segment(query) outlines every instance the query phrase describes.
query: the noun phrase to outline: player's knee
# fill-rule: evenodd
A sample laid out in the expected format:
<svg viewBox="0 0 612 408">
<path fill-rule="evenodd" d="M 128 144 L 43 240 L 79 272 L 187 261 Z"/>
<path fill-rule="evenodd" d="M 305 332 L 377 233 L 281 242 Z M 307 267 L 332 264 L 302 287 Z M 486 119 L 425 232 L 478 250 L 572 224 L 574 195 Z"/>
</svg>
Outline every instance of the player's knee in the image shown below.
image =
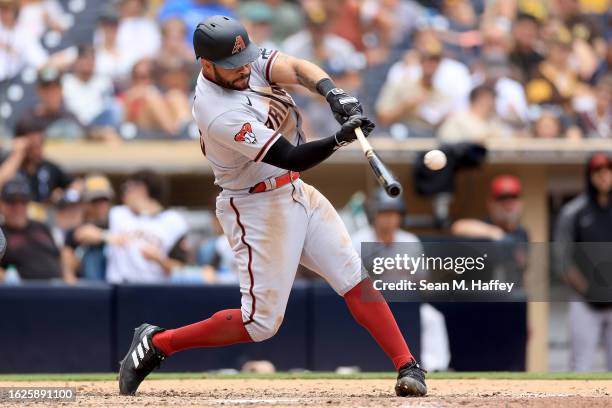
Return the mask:
<svg viewBox="0 0 612 408">
<path fill-rule="evenodd" d="M 273 337 L 278 331 L 282 323 L 284 315 L 280 315 L 275 318 L 259 319 L 256 318 L 253 322 L 253 328 L 255 332 L 254 341 L 264 341 Z"/>
</svg>

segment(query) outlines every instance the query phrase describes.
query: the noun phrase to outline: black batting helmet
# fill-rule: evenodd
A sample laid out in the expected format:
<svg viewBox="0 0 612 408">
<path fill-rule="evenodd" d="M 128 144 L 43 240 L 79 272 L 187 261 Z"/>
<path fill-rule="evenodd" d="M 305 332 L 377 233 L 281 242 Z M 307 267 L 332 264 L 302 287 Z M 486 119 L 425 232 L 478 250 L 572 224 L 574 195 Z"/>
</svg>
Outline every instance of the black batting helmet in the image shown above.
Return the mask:
<svg viewBox="0 0 612 408">
<path fill-rule="evenodd" d="M 217 15 L 208 18 L 204 21 L 198 24 L 194 32 L 193 39 L 193 44 L 196 57 L 205 59 L 224 68 L 231 69 L 237 68 L 250 63 L 257 59 L 260 53 L 259 49 L 255 44 L 251 42 L 245 27 L 237 20 L 226 16 Z"/>
</svg>

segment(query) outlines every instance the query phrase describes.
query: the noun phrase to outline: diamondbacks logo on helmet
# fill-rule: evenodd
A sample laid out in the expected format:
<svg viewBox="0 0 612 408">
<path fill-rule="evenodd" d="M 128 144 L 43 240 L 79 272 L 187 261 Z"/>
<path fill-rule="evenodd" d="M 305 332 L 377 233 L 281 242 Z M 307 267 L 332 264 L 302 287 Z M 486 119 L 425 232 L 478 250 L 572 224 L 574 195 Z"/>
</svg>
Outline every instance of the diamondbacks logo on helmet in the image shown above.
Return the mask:
<svg viewBox="0 0 612 408">
<path fill-rule="evenodd" d="M 242 142 L 250 144 L 256 144 L 257 142 L 256 138 L 252 130 L 251 124 L 249 123 L 245 123 L 242 127 L 240 131 L 234 136 L 234 140 L 237 142 Z"/>
<path fill-rule="evenodd" d="M 246 48 L 246 46 L 243 39 L 241 35 L 237 35 L 235 39 L 234 46 L 233 45 L 232 55 L 236 54 L 240 52 Z"/>
</svg>

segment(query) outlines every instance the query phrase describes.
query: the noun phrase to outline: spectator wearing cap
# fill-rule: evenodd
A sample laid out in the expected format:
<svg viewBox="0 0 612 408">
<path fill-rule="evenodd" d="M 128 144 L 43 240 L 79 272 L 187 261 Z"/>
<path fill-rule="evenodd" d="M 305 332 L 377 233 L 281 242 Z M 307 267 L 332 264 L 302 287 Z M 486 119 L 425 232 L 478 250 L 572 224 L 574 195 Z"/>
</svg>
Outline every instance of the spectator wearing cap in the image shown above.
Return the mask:
<svg viewBox="0 0 612 408">
<path fill-rule="evenodd" d="M 421 74 L 415 78 L 408 71 L 405 75 L 397 76 L 385 82 L 376 104 L 376 110 L 380 123 L 384 126 L 390 126 L 397 123 L 408 127 L 409 136 L 418 137 L 433 137 L 437 128 L 444 118 L 451 110 L 454 104 L 454 100 L 452 96 L 434 86 L 433 78 L 439 68 L 442 55 L 442 47 L 440 42 L 436 40 L 430 43 L 415 55 L 421 69 Z"/>
<path fill-rule="evenodd" d="M 353 245 L 357 252 L 364 259 L 374 257 L 387 257 L 394 258 L 399 252 L 419 259 L 423 254 L 423 247 L 419 238 L 415 235 L 402 229 L 403 219 L 406 214 L 406 207 L 403 196 L 389 197 L 383 189 L 378 189 L 370 199 L 368 207 L 371 225 L 355 232 L 351 237 Z M 420 316 L 422 335 L 421 363 L 428 370 L 447 370 L 450 359 L 450 350 L 444 316 L 429 304 L 422 304 L 420 308 Z M 385 282 L 400 281 L 407 278 L 406 271 L 390 271 L 385 272 L 384 278 Z M 424 270 L 415 271 L 417 280 L 428 277 L 428 271 Z M 365 242 L 371 244 L 362 247 Z M 374 243 L 378 243 L 375 247 L 370 245 Z"/>
<path fill-rule="evenodd" d="M 0 195 L 0 210 L 4 219 L 2 226 L 7 242 L 7 251 L 0 263 L 1 269 L 5 270 L 9 267 L 15 267 L 22 280 L 39 280 L 62 279 L 70 283 L 74 280 L 72 276 L 62 275 L 60 259 L 60 252 L 55 243 L 50 229 L 44 224 L 28 218 L 28 206 L 31 196 L 30 186 L 27 179 L 19 174 L 3 185 Z"/>
<path fill-rule="evenodd" d="M 54 204 L 53 210 L 49 224 L 52 225 L 51 230 L 57 245 L 60 249 L 64 246 L 67 234 L 71 230 L 82 224 L 84 219 L 84 213 L 81 201 L 81 191 L 74 186 L 65 190 L 60 198 Z M 78 180 L 73 184 L 78 185 Z"/>
<path fill-rule="evenodd" d="M 85 223 L 68 231 L 62 252 L 63 268 L 66 274 L 77 276 L 87 280 L 104 281 L 106 276 L 106 242 L 100 238 L 99 231 L 108 231 L 109 223 L 109 214 L 114 196 L 114 191 L 108 178 L 100 174 L 92 174 L 85 177 L 82 198 L 85 215 Z"/>
<path fill-rule="evenodd" d="M 110 77 L 95 74 L 95 49 L 89 45 L 80 45 L 77 51 L 77 58 L 73 64 L 71 72 L 64 75 L 61 82 L 66 108 L 71 113 L 88 129 L 92 139 L 110 142 L 119 142 L 120 138 L 116 131 L 121 121 L 121 113 L 120 106 L 114 97 L 114 87 Z"/>
<path fill-rule="evenodd" d="M 11 153 L 0 163 L 0 185 L 18 174 L 25 176 L 30 185 L 32 200 L 38 203 L 48 204 L 60 195 L 72 182 L 71 177 L 67 174 L 56 164 L 46 159 L 44 155 L 44 122 L 22 120 L 17 124 L 15 137 Z"/>
<path fill-rule="evenodd" d="M 47 137 L 59 139 L 82 139 L 86 134 L 84 128 L 75 115 L 69 112 L 65 107 L 61 79 L 62 75 L 60 71 L 52 67 L 44 67 L 38 74 L 37 90 L 38 100 L 37 104 L 31 109 L 27 111 L 18 119 L 17 124 L 16 134 L 20 134 L 29 127 L 34 127 L 42 129 Z"/>
<path fill-rule="evenodd" d="M 611 284 L 609 276 L 610 242 L 612 242 L 612 158 L 609 153 L 598 152 L 589 157 L 586 167 L 586 190 L 563 207 L 557 220 L 554 233 L 554 265 L 556 270 L 575 292 L 574 301 L 569 303 L 570 361 L 570 369 L 574 371 L 592 371 L 594 357 L 602 336 L 606 353 L 606 366 L 608 371 L 612 371 L 612 303 L 608 295 Z M 603 299 L 600 293 L 603 288 Z M 603 269 L 596 265 L 604 265 Z"/>
<path fill-rule="evenodd" d="M 527 232 L 520 223 L 520 219 L 523 211 L 522 190 L 522 186 L 520 180 L 516 177 L 512 175 L 501 175 L 494 178 L 491 183 L 490 190 L 490 194 L 487 205 L 489 215 L 485 220 L 469 219 L 461 219 L 454 222 L 451 227 L 451 232 L 453 235 L 474 238 L 481 238 L 495 241 L 506 240 L 525 243 L 529 241 Z"/>
<path fill-rule="evenodd" d="M 450 143 L 467 142 L 481 144 L 485 144 L 487 141 L 511 136 L 510 129 L 497 119 L 495 111 L 495 89 L 486 85 L 482 85 L 474 88 L 470 93 L 470 104 L 469 109 L 451 114 L 442 124 L 438 130 L 437 136 L 443 143 Z"/>
<path fill-rule="evenodd" d="M 17 0 L 0 0 L 0 81 L 11 79 L 20 73 L 24 68 L 29 67 L 37 69 L 43 66 L 47 61 L 49 57 L 47 53 L 39 42 L 37 38 L 25 29 L 22 25 L 18 24 L 19 5 Z"/>
</svg>

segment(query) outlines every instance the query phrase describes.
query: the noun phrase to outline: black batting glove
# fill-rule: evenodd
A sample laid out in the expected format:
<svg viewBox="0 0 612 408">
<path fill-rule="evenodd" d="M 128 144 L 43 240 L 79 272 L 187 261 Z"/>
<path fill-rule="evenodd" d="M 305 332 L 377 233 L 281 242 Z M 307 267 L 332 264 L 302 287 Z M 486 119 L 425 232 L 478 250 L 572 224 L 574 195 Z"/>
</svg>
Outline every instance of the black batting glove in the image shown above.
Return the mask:
<svg viewBox="0 0 612 408">
<path fill-rule="evenodd" d="M 367 138 L 376 125 L 363 115 L 356 115 L 350 117 L 342 124 L 341 128 L 334 136 L 338 147 L 346 146 L 357 139 L 355 132 L 355 128 L 361 127 L 364 134 Z"/>
<path fill-rule="evenodd" d="M 342 125 L 352 116 L 359 115 L 363 115 L 363 109 L 357 98 L 348 94 L 342 89 L 336 87 L 332 80 L 328 78 L 324 78 L 317 83 L 316 87 L 319 93 L 325 97 L 330 106 L 335 119 Z"/>
</svg>

